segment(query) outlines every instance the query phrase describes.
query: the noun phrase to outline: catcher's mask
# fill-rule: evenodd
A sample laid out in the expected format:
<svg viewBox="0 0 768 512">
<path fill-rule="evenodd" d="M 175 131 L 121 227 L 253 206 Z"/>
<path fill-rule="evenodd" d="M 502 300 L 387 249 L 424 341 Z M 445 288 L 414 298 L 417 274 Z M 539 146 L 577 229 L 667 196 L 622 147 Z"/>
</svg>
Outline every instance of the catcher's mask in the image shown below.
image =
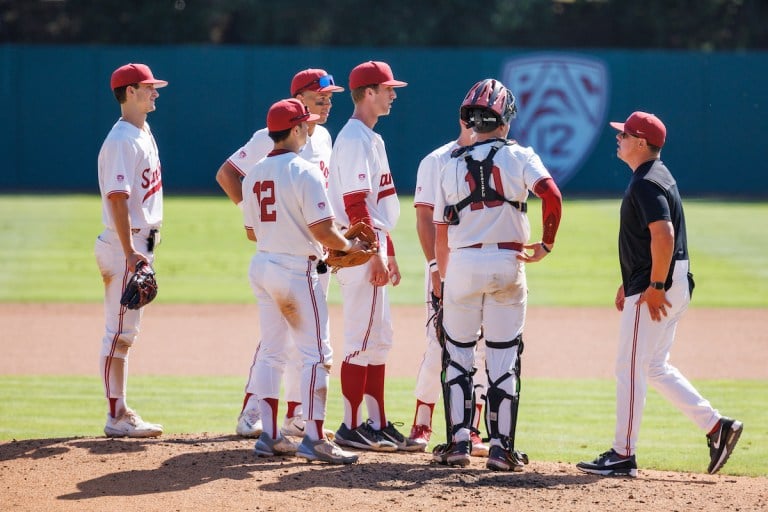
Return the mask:
<svg viewBox="0 0 768 512">
<path fill-rule="evenodd" d="M 515 97 L 501 82 L 495 79 L 485 79 L 475 84 L 468 92 L 460 108 L 460 118 L 468 128 L 472 128 L 479 133 L 488 133 L 494 130 L 500 125 L 508 125 L 512 119 L 516 117 L 517 109 Z"/>
</svg>

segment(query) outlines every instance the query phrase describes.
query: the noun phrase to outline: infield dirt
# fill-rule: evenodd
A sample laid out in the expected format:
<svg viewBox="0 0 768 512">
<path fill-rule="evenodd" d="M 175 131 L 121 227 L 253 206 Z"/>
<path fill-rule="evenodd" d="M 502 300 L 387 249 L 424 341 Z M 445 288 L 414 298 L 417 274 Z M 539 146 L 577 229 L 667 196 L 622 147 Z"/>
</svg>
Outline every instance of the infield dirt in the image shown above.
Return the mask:
<svg viewBox="0 0 768 512">
<path fill-rule="evenodd" d="M 429 454 L 361 454 L 359 464 L 341 467 L 307 463 L 295 458 L 254 458 L 251 442 L 222 432 L 165 436 L 152 440 L 85 438 L 22 440 L 0 443 L 0 511 L 104 511 L 231 510 L 254 511 L 313 510 L 342 512 L 373 510 L 441 511 L 446 510 L 532 510 L 607 511 L 768 510 L 768 477 L 757 478 L 642 470 L 637 479 L 605 479 L 579 473 L 572 464 L 532 461 L 523 473 L 497 473 L 486 470 L 483 459 L 474 459 L 466 469 L 447 468 L 430 462 Z M 255 347 L 258 324 L 255 305 L 218 306 L 155 305 L 147 309 L 139 342 L 131 354 L 131 374 L 160 375 L 245 375 Z M 91 375 L 94 371 L 102 322 L 100 305 L 4 305 L 0 305 L 0 327 L 3 337 L 2 375 Z M 612 378 L 618 317 L 614 310 L 595 308 L 529 308 L 526 332 L 525 375 L 531 377 L 570 378 Z M 681 324 L 672 360 L 690 379 L 768 379 L 768 344 L 763 333 L 768 332 L 768 314 L 763 310 L 690 309 Z M 424 309 L 420 307 L 395 307 L 393 313 L 396 340 L 387 370 L 390 376 L 414 376 L 423 350 Z M 331 307 L 333 347 L 341 353 L 340 307 Z M 721 332 L 729 332 L 729 358 L 723 358 Z"/>
</svg>

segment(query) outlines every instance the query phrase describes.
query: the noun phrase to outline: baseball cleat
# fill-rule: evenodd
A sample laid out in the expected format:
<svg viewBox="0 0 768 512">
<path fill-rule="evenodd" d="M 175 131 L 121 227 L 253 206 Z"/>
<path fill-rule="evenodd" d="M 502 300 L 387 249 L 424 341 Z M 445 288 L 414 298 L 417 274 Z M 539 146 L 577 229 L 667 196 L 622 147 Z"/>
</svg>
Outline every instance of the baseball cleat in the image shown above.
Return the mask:
<svg viewBox="0 0 768 512">
<path fill-rule="evenodd" d="M 358 461 L 358 455 L 343 450 L 336 444 L 331 439 L 325 438 L 318 440 L 312 440 L 307 436 L 305 436 L 299 446 L 296 452 L 296 456 L 304 458 L 310 461 L 321 461 L 333 464 L 351 464 Z"/>
<path fill-rule="evenodd" d="M 622 476 L 637 477 L 637 467 L 635 454 L 624 458 L 612 449 L 599 455 L 593 462 L 580 462 L 575 466 L 583 472 L 605 476 Z"/>
<path fill-rule="evenodd" d="M 724 417 L 719 421 L 717 430 L 712 434 L 706 436 L 708 446 L 710 450 L 710 462 L 708 469 L 708 474 L 715 474 L 724 466 L 738 441 L 743 430 L 743 422 Z"/>
<path fill-rule="evenodd" d="M 127 409 L 120 418 L 114 418 L 108 413 L 104 432 L 107 437 L 122 437 L 143 438 L 160 436 L 163 432 L 162 425 L 150 423 L 145 421 L 133 410 Z"/>
<path fill-rule="evenodd" d="M 409 438 L 407 438 L 400 433 L 392 422 L 388 422 L 385 427 L 378 431 L 382 438 L 391 442 L 396 445 L 398 450 L 403 451 L 422 451 L 422 446 L 418 444 L 414 444 L 413 442 L 409 443 Z M 398 424 L 402 426 L 402 423 Z"/>
<path fill-rule="evenodd" d="M 272 439 L 266 432 L 262 432 L 254 447 L 254 453 L 258 456 L 268 457 L 275 456 L 292 455 L 296 453 L 298 448 L 297 444 L 282 436 L 277 439 Z"/>
<path fill-rule="evenodd" d="M 240 437 L 256 438 L 261 435 L 263 428 L 262 421 L 260 417 L 260 413 L 258 409 L 245 409 L 239 414 L 236 432 Z"/>
<path fill-rule="evenodd" d="M 448 448 L 445 455 L 445 463 L 450 466 L 457 466 L 464 467 L 470 465 L 471 441 L 458 441 L 452 443 Z"/>
<path fill-rule="evenodd" d="M 305 421 L 299 416 L 294 416 L 292 417 L 286 417 L 280 430 L 283 435 L 285 436 L 304 437 L 305 433 Z"/>
<path fill-rule="evenodd" d="M 517 451 L 504 449 L 502 446 L 495 445 L 490 448 L 487 462 L 486 463 L 486 468 L 495 471 L 508 471 L 519 472 L 523 471 L 524 465 L 528 463 L 527 455 Z"/>
<path fill-rule="evenodd" d="M 353 429 L 349 429 L 343 422 L 335 434 L 335 442 L 339 445 L 374 451 L 391 452 L 396 451 L 398 447 L 395 443 L 383 438 L 379 431 L 374 430 L 369 423 L 364 423 Z"/>
<path fill-rule="evenodd" d="M 470 432 L 471 450 L 471 456 L 476 457 L 485 457 L 489 455 L 489 450 L 488 446 L 484 444 L 479 434 L 473 431 Z"/>
<path fill-rule="evenodd" d="M 426 425 L 413 425 L 411 429 L 410 434 L 406 441 L 409 446 L 414 448 L 406 451 L 425 451 L 429 443 L 432 431 L 430 427 Z"/>
</svg>

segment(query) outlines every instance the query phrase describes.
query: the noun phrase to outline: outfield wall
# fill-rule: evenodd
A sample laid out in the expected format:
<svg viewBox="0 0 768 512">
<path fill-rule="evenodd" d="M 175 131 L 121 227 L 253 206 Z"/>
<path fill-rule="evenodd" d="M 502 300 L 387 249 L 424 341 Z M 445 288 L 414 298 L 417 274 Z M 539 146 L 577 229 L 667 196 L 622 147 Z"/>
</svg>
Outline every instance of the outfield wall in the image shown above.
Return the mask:
<svg viewBox="0 0 768 512">
<path fill-rule="evenodd" d="M 609 120 L 622 120 L 635 109 L 654 112 L 668 124 L 668 145 L 661 155 L 678 178 L 685 195 L 731 195 L 768 196 L 768 145 L 763 139 L 768 133 L 767 52 L 715 53 L 616 50 L 540 51 L 518 49 L 332 48 L 186 46 L 138 47 L 1 45 L 0 50 L 0 150 L 4 162 L 0 178 L 0 191 L 77 191 L 97 193 L 96 154 L 105 135 L 120 113 L 108 85 L 112 69 L 127 62 L 147 62 L 159 77 L 169 81 L 149 119 L 160 147 L 166 194 L 219 192 L 213 176 L 221 162 L 250 138 L 251 132 L 263 126 L 268 105 L 288 95 L 290 80 L 297 70 L 320 66 L 335 75 L 337 83 L 346 87 L 349 70 L 364 60 L 385 60 L 392 65 L 396 78 L 409 82 L 409 86 L 400 90 L 390 116 L 381 119 L 375 128 L 385 138 L 396 183 L 402 194 L 413 192 L 417 164 L 427 152 L 457 136 L 457 108 L 468 88 L 480 78 L 500 77 L 518 97 L 521 109 L 511 135 L 540 152 L 566 194 L 619 195 L 625 186 L 629 170 L 615 158 L 615 132 L 606 125 Z M 352 112 L 348 91 L 336 95 L 328 129 L 335 135 Z"/>
</svg>

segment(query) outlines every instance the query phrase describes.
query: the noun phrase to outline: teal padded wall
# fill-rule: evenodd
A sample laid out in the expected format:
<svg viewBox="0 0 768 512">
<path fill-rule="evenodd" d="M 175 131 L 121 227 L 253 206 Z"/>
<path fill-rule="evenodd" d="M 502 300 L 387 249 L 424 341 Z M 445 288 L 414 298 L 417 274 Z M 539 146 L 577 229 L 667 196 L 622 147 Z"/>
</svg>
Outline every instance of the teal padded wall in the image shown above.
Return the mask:
<svg viewBox="0 0 768 512">
<path fill-rule="evenodd" d="M 0 52 L 0 150 L 4 162 L 0 178 L 0 192 L 97 192 L 96 157 L 102 140 L 120 112 L 108 86 L 111 70 L 127 62 L 144 62 L 171 85 L 161 90 L 157 111 L 148 116 L 161 151 L 165 194 L 220 193 L 213 177 L 221 162 L 248 140 L 253 131 L 262 127 L 269 104 L 288 95 L 292 74 L 307 67 L 324 67 L 345 87 L 350 69 L 365 60 L 385 60 L 392 65 L 396 78 L 409 82 L 398 94 L 390 116 L 381 118 L 375 129 L 384 137 L 400 193 L 413 193 L 417 165 L 424 155 L 457 135 L 457 109 L 470 85 L 487 76 L 506 80 L 506 64 L 513 59 L 586 59 L 605 69 L 603 103 L 586 129 L 594 130 L 589 143 L 572 144 L 568 151 L 583 152 L 567 180 L 560 183 L 565 195 L 617 195 L 625 188 L 629 170 L 615 156 L 615 132 L 606 125 L 609 120 L 622 120 L 635 109 L 654 112 L 668 124 L 668 142 L 661 156 L 674 172 L 685 195 L 768 197 L 766 95 L 764 83 L 768 82 L 768 52 L 725 53 L 582 50 L 535 51 L 518 49 L 334 48 L 183 46 L 130 47 L 1 45 Z M 328 128 L 335 135 L 353 111 L 348 91 L 335 96 Z M 580 99 L 573 91 L 580 87 L 562 74 L 549 79 L 563 106 Z M 534 110 L 545 112 L 546 100 L 536 98 L 536 86 L 527 94 L 513 89 L 521 104 L 520 123 Z M 546 155 L 551 149 L 520 139 Z M 559 110 L 553 110 L 547 119 L 556 123 Z"/>
</svg>

